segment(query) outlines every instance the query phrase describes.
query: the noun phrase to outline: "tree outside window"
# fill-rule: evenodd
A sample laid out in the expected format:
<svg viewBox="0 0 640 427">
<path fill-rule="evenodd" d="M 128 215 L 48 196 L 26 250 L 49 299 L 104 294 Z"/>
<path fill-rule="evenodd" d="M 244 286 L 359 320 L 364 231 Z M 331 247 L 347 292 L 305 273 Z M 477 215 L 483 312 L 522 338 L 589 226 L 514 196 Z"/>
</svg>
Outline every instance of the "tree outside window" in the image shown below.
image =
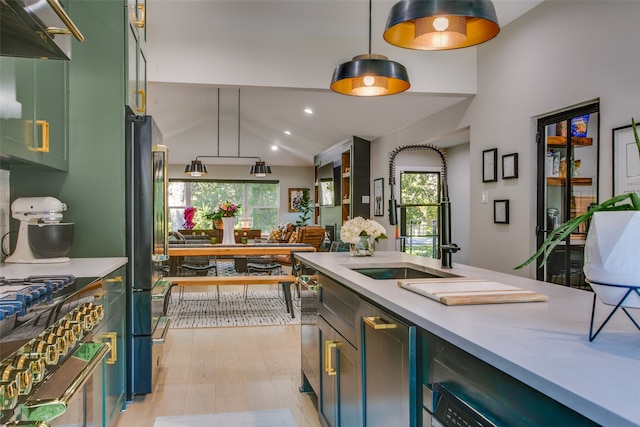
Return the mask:
<svg viewBox="0 0 640 427">
<path fill-rule="evenodd" d="M 440 207 L 440 172 L 405 171 L 400 174 L 400 202 L 401 206 L 400 217 L 400 232 L 404 239 L 403 251 L 433 258 L 438 258 Z"/>
</svg>

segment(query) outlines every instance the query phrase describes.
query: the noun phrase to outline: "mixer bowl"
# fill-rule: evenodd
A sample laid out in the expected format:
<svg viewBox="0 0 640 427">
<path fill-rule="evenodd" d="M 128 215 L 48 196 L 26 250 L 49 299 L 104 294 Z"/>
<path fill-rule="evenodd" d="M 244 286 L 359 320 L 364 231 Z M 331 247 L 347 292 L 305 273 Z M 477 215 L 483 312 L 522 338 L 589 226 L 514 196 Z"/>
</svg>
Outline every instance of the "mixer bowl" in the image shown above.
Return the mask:
<svg viewBox="0 0 640 427">
<path fill-rule="evenodd" d="M 30 224 L 28 227 L 28 236 L 30 248 L 35 256 L 39 258 L 54 258 L 66 256 L 70 250 L 73 242 L 74 234 L 74 223 L 59 223 L 57 224 Z"/>
</svg>

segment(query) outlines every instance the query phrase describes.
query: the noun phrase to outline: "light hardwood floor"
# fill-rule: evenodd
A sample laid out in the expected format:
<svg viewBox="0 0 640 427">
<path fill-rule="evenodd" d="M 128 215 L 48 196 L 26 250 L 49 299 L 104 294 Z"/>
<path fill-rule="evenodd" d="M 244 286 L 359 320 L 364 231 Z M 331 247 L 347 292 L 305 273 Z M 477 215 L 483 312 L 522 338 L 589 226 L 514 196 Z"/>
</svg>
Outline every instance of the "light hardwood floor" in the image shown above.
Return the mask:
<svg viewBox="0 0 640 427">
<path fill-rule="evenodd" d="M 157 416 L 216 413 L 289 408 L 299 427 L 319 427 L 318 415 L 312 395 L 301 394 L 298 389 L 300 382 L 300 325 L 295 325 L 281 326 L 177 329 L 170 329 L 165 346 L 163 367 L 152 394 L 144 396 L 137 396 L 120 416 L 116 427 L 152 427 Z"/>
</svg>

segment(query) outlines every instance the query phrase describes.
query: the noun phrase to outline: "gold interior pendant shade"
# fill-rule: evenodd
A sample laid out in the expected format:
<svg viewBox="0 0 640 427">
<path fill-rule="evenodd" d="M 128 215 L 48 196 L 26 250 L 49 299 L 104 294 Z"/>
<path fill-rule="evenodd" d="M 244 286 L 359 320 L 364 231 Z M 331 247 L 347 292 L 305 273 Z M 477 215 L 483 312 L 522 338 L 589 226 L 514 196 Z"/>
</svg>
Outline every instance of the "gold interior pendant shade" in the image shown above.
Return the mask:
<svg viewBox="0 0 640 427">
<path fill-rule="evenodd" d="M 369 49 L 367 54 L 355 56 L 352 60 L 339 65 L 334 71 L 330 86 L 332 91 L 346 95 L 365 97 L 392 95 L 406 91 L 410 86 L 408 75 L 405 67 L 397 62 L 391 61 L 385 56 L 371 53 L 371 19 L 372 1 L 369 0 Z"/>
<path fill-rule="evenodd" d="M 388 60 L 386 56 L 374 54 L 365 54 L 354 57 L 352 61 L 341 64 L 335 69 L 330 87 L 335 92 L 347 95 L 358 96 L 382 96 L 400 93 L 409 89 L 410 85 L 405 67 L 396 62 Z"/>
<path fill-rule="evenodd" d="M 394 5 L 391 9 L 383 36 L 386 41 L 395 46 L 412 49 L 423 50 L 445 50 L 463 48 L 483 43 L 495 37 L 500 31 L 493 3 L 489 0 L 402 0 Z"/>
</svg>

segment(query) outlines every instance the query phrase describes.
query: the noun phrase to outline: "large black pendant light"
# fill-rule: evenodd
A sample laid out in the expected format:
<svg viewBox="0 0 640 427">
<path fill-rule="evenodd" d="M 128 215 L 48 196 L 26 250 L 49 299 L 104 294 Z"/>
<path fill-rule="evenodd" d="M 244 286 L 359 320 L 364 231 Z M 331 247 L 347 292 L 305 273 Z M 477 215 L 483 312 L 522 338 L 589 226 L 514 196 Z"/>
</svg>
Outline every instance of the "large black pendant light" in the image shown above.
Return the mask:
<svg viewBox="0 0 640 427">
<path fill-rule="evenodd" d="M 355 56 L 351 61 L 339 65 L 334 71 L 330 87 L 335 92 L 342 94 L 354 96 L 381 96 L 397 94 L 406 91 L 410 86 L 408 74 L 404 66 L 388 59 L 385 55 L 371 54 L 371 19 L 372 1 L 369 0 L 369 54 Z"/>
<path fill-rule="evenodd" d="M 238 89 L 238 155 L 236 156 L 223 156 L 219 155 L 220 149 L 220 145 L 219 141 L 220 137 L 220 90 L 218 87 L 217 94 L 218 127 L 217 138 L 217 155 L 200 155 L 186 165 L 184 173 L 191 176 L 196 177 L 202 176 L 208 173 L 206 165 L 201 162 L 198 158 L 233 158 L 254 159 L 258 159 L 255 164 L 250 167 L 250 174 L 259 177 L 264 177 L 267 175 L 272 173 L 269 165 L 262 161 L 260 157 L 250 156 L 240 156 L 240 89 Z"/>
<path fill-rule="evenodd" d="M 384 34 L 384 39 L 391 44 L 403 48 L 422 50 L 445 50 L 463 48 L 483 43 L 495 37 L 500 31 L 494 6 L 490 0 L 401 0 L 393 6 L 389 14 Z"/>
</svg>

